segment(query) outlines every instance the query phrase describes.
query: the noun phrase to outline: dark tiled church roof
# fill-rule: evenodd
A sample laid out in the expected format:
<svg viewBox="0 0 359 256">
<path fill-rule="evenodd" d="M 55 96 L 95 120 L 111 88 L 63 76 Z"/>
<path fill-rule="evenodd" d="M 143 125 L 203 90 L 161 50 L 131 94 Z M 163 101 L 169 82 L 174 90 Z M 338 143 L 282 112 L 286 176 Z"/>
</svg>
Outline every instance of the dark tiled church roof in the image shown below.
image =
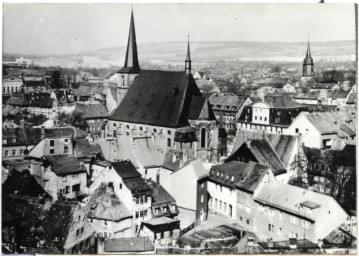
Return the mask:
<svg viewBox="0 0 359 256">
<path fill-rule="evenodd" d="M 177 128 L 189 125 L 188 121 L 192 96 L 202 96 L 191 74 L 187 75 L 183 72 L 158 71 L 148 70 L 142 70 L 139 74 L 119 106 L 109 118 L 111 120 L 160 126 Z"/>
</svg>

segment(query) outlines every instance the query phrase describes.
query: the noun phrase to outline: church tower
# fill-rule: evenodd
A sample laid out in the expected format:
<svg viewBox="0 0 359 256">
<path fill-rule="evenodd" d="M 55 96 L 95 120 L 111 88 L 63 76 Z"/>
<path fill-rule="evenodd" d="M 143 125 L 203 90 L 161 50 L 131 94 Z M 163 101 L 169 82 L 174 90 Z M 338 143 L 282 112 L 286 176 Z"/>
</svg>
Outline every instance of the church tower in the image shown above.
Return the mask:
<svg viewBox="0 0 359 256">
<path fill-rule="evenodd" d="M 190 73 L 191 73 L 191 64 L 190 51 L 189 36 L 188 34 L 188 40 L 187 53 L 185 63 L 185 69 L 186 75 Z"/>
<path fill-rule="evenodd" d="M 314 76 L 314 64 L 312 56 L 311 58 L 310 45 L 309 41 L 308 39 L 307 51 L 306 56 L 303 62 L 303 68 L 302 77 L 310 77 Z"/>
<path fill-rule="evenodd" d="M 117 73 L 117 104 L 120 104 L 122 100 L 126 94 L 128 89 L 132 84 L 141 70 L 139 66 L 137 48 L 135 28 L 133 10 L 131 12 L 130 30 L 129 31 L 128 41 L 125 60 L 124 65 Z"/>
</svg>

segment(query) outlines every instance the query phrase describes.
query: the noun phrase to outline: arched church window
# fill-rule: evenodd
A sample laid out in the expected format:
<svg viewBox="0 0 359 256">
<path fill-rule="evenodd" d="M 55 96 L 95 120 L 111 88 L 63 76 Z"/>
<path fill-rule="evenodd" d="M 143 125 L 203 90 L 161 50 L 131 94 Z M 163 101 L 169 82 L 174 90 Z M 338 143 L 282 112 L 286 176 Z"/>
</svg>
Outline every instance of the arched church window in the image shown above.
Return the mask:
<svg viewBox="0 0 359 256">
<path fill-rule="evenodd" d="M 206 144 L 206 130 L 207 129 L 203 128 L 201 130 L 201 147 L 204 148 Z"/>
</svg>

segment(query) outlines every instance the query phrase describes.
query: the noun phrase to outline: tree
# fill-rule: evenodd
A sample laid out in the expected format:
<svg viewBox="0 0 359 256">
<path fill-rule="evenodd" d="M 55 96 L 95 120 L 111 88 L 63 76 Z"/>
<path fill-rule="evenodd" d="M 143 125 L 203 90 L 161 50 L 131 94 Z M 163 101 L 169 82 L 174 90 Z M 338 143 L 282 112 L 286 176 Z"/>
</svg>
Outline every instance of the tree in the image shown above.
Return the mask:
<svg viewBox="0 0 359 256">
<path fill-rule="evenodd" d="M 62 88 L 62 84 L 60 79 L 61 77 L 61 72 L 60 70 L 57 70 L 53 71 L 52 75 L 51 75 L 53 83 L 53 86 L 51 87 L 56 88 Z"/>
</svg>

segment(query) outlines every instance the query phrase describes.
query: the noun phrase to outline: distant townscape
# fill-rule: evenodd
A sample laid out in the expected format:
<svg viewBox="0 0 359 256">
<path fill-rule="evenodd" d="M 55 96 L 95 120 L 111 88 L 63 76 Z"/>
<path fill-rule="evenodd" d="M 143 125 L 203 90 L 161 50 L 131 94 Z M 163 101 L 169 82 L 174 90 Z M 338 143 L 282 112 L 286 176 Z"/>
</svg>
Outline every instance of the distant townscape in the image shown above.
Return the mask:
<svg viewBox="0 0 359 256">
<path fill-rule="evenodd" d="M 343 52 L 316 57 L 315 45 L 308 40 L 305 46 L 286 56 L 302 56 L 300 61 L 295 57 L 281 58 L 272 52 L 254 59 L 239 55 L 225 43 L 217 45 L 215 54 L 228 47 L 230 58 L 220 54 L 205 58 L 202 50 L 191 51 L 193 47 L 189 35 L 187 43 L 180 43 L 180 62 L 174 57 L 141 61 L 142 57 L 137 45 L 134 15 L 132 11 L 127 46 L 117 53 L 125 63 L 119 68 L 119 61 L 89 54 L 79 59 L 68 57 L 39 57 L 7 55 L 3 62 L 2 93 L 2 252 L 6 254 L 187 254 L 276 253 L 308 254 L 331 253 L 356 253 L 356 155 L 357 93 L 354 42 L 334 43 L 345 45 Z"/>
</svg>

